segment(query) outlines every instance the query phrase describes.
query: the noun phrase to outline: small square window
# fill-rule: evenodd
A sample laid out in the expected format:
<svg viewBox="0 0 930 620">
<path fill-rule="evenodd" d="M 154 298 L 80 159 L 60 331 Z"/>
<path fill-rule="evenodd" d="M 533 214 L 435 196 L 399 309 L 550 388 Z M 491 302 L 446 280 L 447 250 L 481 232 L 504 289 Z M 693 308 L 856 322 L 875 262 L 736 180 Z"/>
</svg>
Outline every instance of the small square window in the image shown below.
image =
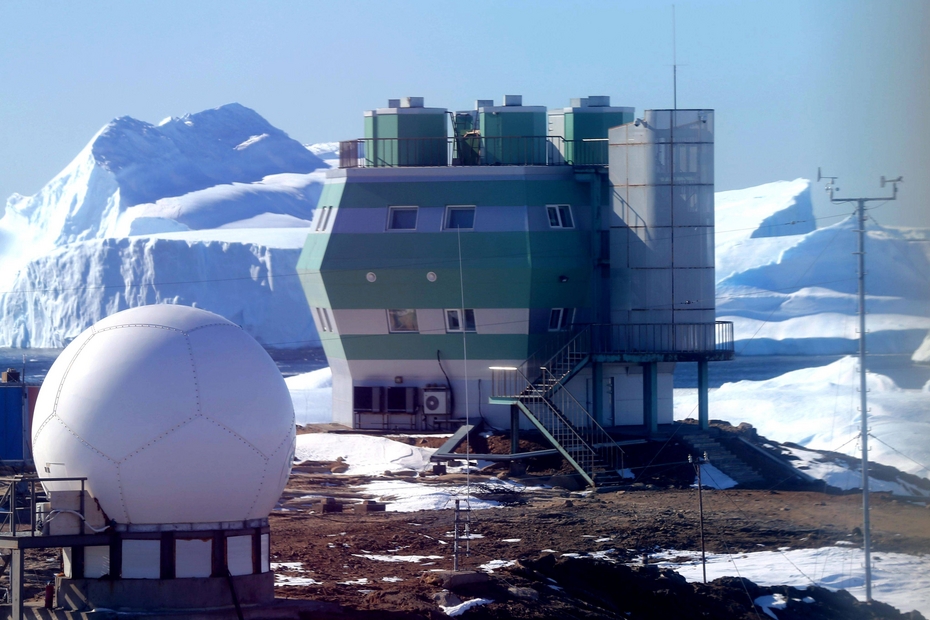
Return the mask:
<svg viewBox="0 0 930 620">
<path fill-rule="evenodd" d="M 416 230 L 418 207 L 390 207 L 388 218 L 388 230 Z"/>
<path fill-rule="evenodd" d="M 416 311 L 415 309 L 390 309 L 387 311 L 388 315 L 389 331 L 393 333 L 418 333 L 418 325 Z"/>
<path fill-rule="evenodd" d="M 471 206 L 447 206 L 444 224 L 444 229 L 451 229 L 470 230 L 474 229 L 475 213 L 477 207 Z"/>
<path fill-rule="evenodd" d="M 473 309 L 447 309 L 445 312 L 447 332 L 459 332 L 463 331 L 463 316 L 464 318 L 464 332 L 476 332 L 475 314 Z"/>
<path fill-rule="evenodd" d="M 547 212 L 550 228 L 574 228 L 570 205 L 547 205 Z"/>
<path fill-rule="evenodd" d="M 573 309 L 567 308 L 553 308 L 550 313 L 550 317 L 548 329 L 550 331 L 566 331 L 570 325 L 574 314 Z"/>
</svg>

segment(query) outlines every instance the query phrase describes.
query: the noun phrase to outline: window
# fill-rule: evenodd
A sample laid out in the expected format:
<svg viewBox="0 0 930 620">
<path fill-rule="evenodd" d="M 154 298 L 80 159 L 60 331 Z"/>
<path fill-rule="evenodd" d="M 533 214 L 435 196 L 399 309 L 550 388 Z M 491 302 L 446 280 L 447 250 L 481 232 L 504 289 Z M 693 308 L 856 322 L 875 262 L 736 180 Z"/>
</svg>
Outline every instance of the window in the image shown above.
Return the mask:
<svg viewBox="0 0 930 620">
<path fill-rule="evenodd" d="M 332 332 L 333 330 L 332 322 L 327 308 L 316 308 L 319 327 L 322 332 Z"/>
<path fill-rule="evenodd" d="M 320 208 L 320 212 L 318 216 L 315 230 L 318 232 L 325 232 L 327 229 L 331 215 L 333 207 L 331 206 L 325 206 Z"/>
<path fill-rule="evenodd" d="M 567 308 L 553 308 L 550 313 L 550 317 L 548 331 L 564 331 L 568 329 L 571 323 L 574 313 L 573 309 Z"/>
<path fill-rule="evenodd" d="M 547 211 L 550 228 L 574 228 L 570 205 L 547 205 Z"/>
<path fill-rule="evenodd" d="M 388 317 L 389 331 L 393 333 L 418 333 L 418 326 L 416 313 L 416 309 L 390 309 L 387 311 Z"/>
<path fill-rule="evenodd" d="M 446 210 L 444 225 L 444 229 L 472 230 L 474 228 L 475 214 L 476 206 L 448 206 Z"/>
<path fill-rule="evenodd" d="M 476 332 L 475 314 L 473 309 L 447 309 L 445 312 L 446 328 L 447 332 Z"/>
<path fill-rule="evenodd" d="M 388 230 L 416 230 L 418 207 L 390 207 L 388 217 Z"/>
</svg>

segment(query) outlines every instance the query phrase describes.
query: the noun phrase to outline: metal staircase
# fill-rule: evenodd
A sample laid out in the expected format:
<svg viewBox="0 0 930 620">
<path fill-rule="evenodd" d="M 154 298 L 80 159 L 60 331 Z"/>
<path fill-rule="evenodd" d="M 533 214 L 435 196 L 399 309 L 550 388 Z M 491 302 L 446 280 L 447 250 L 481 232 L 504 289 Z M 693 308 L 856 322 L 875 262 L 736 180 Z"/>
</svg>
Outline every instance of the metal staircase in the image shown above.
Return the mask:
<svg viewBox="0 0 930 620">
<path fill-rule="evenodd" d="M 518 368 L 492 368 L 493 402 L 517 406 L 532 423 L 592 487 L 603 486 L 619 481 L 618 470 L 623 468 L 623 450 L 565 387 L 568 381 L 591 361 L 591 331 L 589 326 L 569 336 L 567 341 L 558 342 L 554 353 L 540 352 L 528 359 Z"/>
</svg>

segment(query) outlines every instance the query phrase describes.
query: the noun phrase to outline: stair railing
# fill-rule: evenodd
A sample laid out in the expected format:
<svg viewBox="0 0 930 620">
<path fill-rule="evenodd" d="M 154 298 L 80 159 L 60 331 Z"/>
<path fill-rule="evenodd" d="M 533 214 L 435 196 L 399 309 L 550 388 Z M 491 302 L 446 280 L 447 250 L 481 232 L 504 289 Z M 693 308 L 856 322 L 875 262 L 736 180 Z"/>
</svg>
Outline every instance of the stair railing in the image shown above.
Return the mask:
<svg viewBox="0 0 930 620">
<path fill-rule="evenodd" d="M 550 388 L 550 394 L 548 398 L 552 406 L 556 407 L 601 459 L 603 466 L 608 469 L 615 469 L 619 462 L 619 469 L 624 469 L 625 452 L 599 423 L 596 419 L 575 397 L 560 379 L 554 379 L 555 384 L 561 389 Z"/>
</svg>

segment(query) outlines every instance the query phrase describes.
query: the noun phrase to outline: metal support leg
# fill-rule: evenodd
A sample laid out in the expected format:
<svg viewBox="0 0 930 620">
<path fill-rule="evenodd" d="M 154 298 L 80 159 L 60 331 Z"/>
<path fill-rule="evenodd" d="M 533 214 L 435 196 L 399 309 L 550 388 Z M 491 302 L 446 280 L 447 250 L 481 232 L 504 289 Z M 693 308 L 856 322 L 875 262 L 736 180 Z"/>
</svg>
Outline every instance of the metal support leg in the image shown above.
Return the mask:
<svg viewBox="0 0 930 620">
<path fill-rule="evenodd" d="M 658 380 L 657 366 L 657 362 L 648 362 L 643 364 L 643 389 L 644 423 L 648 434 L 655 434 L 658 430 L 658 388 L 657 384 Z"/>
<path fill-rule="evenodd" d="M 597 422 L 603 425 L 605 417 L 603 409 L 603 365 L 597 362 L 592 362 L 592 409 L 591 414 Z"/>
<path fill-rule="evenodd" d="M 11 566 L 11 594 L 12 610 L 11 620 L 22 620 L 24 608 L 24 549 L 14 548 L 12 551 Z"/>
<path fill-rule="evenodd" d="M 699 427 L 703 430 L 708 430 L 709 426 L 709 410 L 708 393 L 709 387 L 708 364 L 707 360 L 700 360 L 698 363 L 698 411 Z"/>
</svg>

